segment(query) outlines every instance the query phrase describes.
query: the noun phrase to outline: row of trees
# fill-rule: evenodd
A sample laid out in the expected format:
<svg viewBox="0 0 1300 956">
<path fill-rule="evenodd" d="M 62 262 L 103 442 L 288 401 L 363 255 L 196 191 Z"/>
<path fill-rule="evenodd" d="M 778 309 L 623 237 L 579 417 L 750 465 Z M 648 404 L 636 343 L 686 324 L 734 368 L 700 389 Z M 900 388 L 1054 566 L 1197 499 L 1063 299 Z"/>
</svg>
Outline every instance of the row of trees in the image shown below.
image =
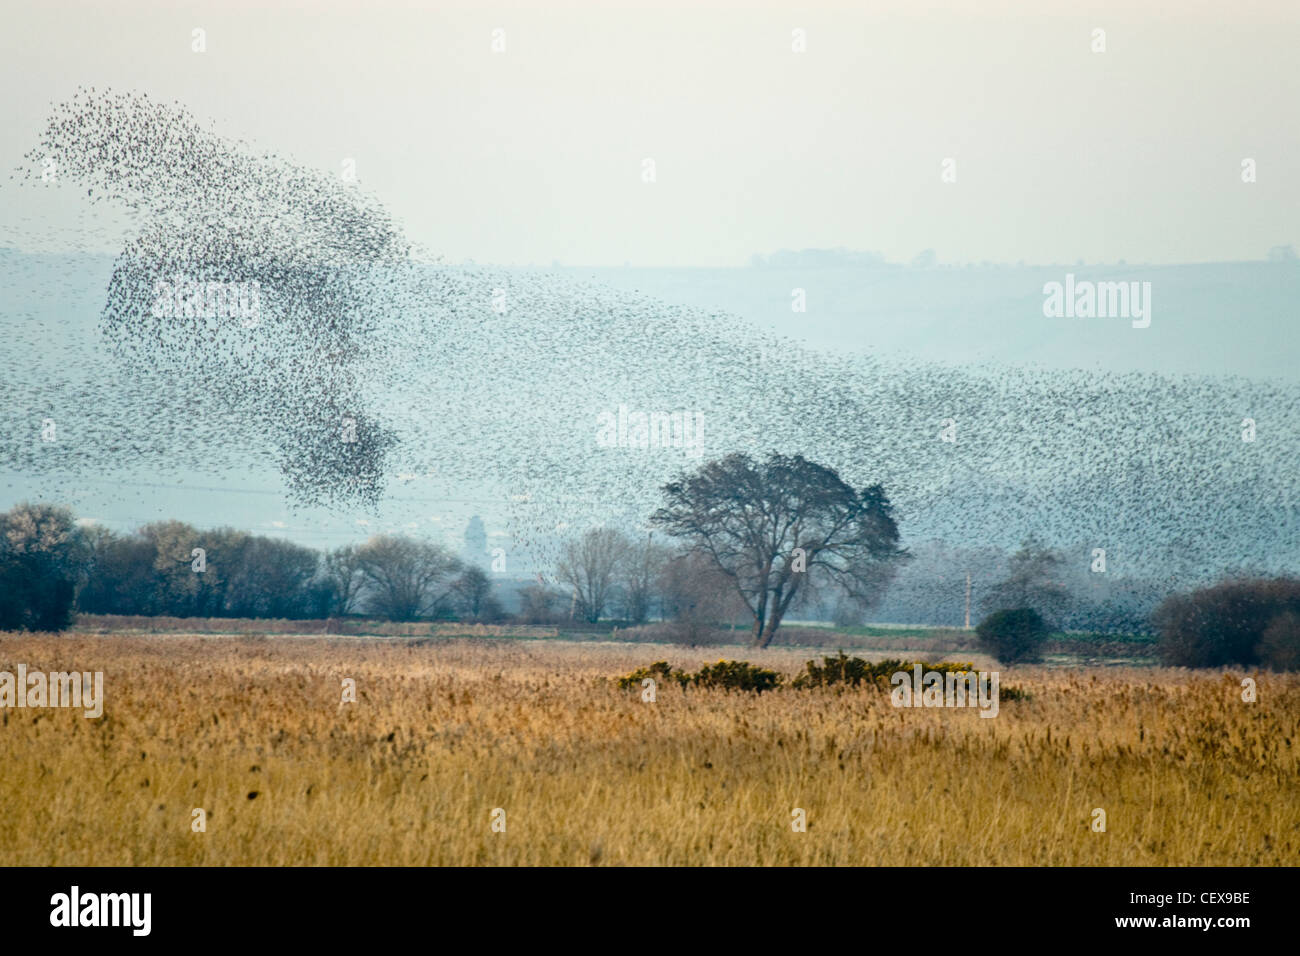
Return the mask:
<svg viewBox="0 0 1300 956">
<path fill-rule="evenodd" d="M 366 613 L 401 621 L 429 618 L 496 619 L 502 615 L 485 571 L 465 565 L 446 549 L 427 542 L 386 535 L 324 553 L 286 541 L 227 528 L 203 531 L 180 521 L 154 522 L 124 536 L 98 526 L 79 527 L 68 509 L 42 504 L 22 504 L 0 516 L 0 629 L 56 630 L 67 625 L 74 607 L 86 613 L 214 617 L 317 618 Z"/>
<path fill-rule="evenodd" d="M 592 623 L 610 617 L 636 625 L 654 617 L 677 618 L 683 610 L 699 608 L 718 622 L 731 622 L 738 616 L 752 616 L 754 612 L 738 593 L 721 602 L 709 603 L 708 594 L 740 589 L 740 578 L 764 574 L 756 559 L 760 549 L 740 547 L 733 541 L 729 553 L 752 563 L 733 579 L 706 549 L 685 552 L 654 541 L 653 535 L 638 541 L 610 528 L 598 528 L 563 544 L 556 567 L 562 588 L 547 607 L 551 619 L 574 616 Z M 1085 566 L 1082 571 L 1060 551 L 1030 537 L 1009 557 L 993 549 L 983 549 L 974 565 L 982 569 L 996 563 L 1002 565 L 994 582 L 977 584 L 973 604 L 977 619 L 1008 609 L 1033 609 L 1049 630 L 1077 629 L 1134 633 L 1150 629 L 1149 616 L 1164 595 L 1156 590 L 1142 595 L 1144 606 L 1126 594 L 1127 602 L 1113 601 L 1115 587 L 1106 582 L 1107 602 L 1087 592 L 1099 590 Z M 861 572 L 854 580 L 863 586 L 856 595 L 832 586 L 815 574 L 800 579 L 791 560 L 788 572 L 779 548 L 766 571 L 769 604 L 789 597 L 789 609 L 798 608 L 846 627 L 862 622 L 867 610 L 878 603 L 887 583 L 893 589 L 903 584 L 892 575 L 908 576 L 910 570 L 902 560 L 866 564 L 873 577 Z M 942 582 L 955 595 L 957 622 L 961 621 L 961 595 L 952 571 L 963 566 L 949 559 Z M 937 576 L 918 576 L 928 590 L 924 597 L 932 604 L 939 599 Z M 791 585 L 801 585 L 792 598 L 788 595 Z M 757 596 L 761 588 L 751 585 L 749 592 Z M 898 620 L 917 620 L 913 615 Z"/>
<path fill-rule="evenodd" d="M 882 594 L 905 557 L 889 501 L 878 484 L 855 490 L 833 470 L 800 457 L 772 454 L 763 462 L 735 453 L 663 486 L 664 504 L 650 518 L 675 544 L 633 539 L 614 529 L 597 527 L 563 545 L 555 569 L 561 588 L 529 587 L 520 596 L 522 621 L 551 622 L 577 617 L 593 623 L 610 616 L 634 625 L 656 617 L 677 621 L 691 641 L 696 632 L 723 623 L 748 622 L 755 645 L 766 646 L 792 609 L 834 602 L 838 618 L 859 619 Z M 403 621 L 427 618 L 497 619 L 503 613 L 486 574 L 433 543 L 386 535 L 322 554 L 290 542 L 228 528 L 202 531 L 180 521 L 156 522 L 124 536 L 99 527 L 79 528 L 65 509 L 34 505 L 17 507 L 5 517 L 3 624 L 52 628 L 64 617 L 75 593 L 84 612 L 141 615 L 314 618 L 366 613 Z M 1030 607 L 1055 622 L 1066 598 L 1057 578 L 1061 558 L 1048 550 L 1028 543 L 1011 561 L 1008 577 L 985 596 L 985 608 Z"/>
<path fill-rule="evenodd" d="M 594 623 L 611 612 L 638 624 L 656 614 L 684 621 L 689 628 L 746 618 L 756 644 L 766 647 L 791 609 L 830 590 L 864 607 L 877 598 L 903 555 L 888 499 L 878 484 L 856 490 L 831 469 L 802 458 L 773 453 L 760 463 L 740 453 L 710 463 L 663 486 L 664 504 L 650 518 L 678 547 L 635 541 L 612 529 L 594 529 L 564 546 L 555 571 L 570 596 L 570 612 Z M 152 523 L 124 536 L 99 527 L 80 529 L 67 510 L 46 505 L 21 505 L 3 517 L 1 625 L 52 629 L 67 623 L 74 595 L 85 612 L 148 615 L 308 618 L 363 612 L 400 620 L 452 617 L 488 620 L 502 616 L 486 574 L 433 543 L 386 535 L 324 554 L 284 541 L 227 528 L 203 532 L 178 520 Z M 523 619 L 556 615 L 556 591 L 541 585 L 522 594 Z"/>
<path fill-rule="evenodd" d="M 640 540 L 610 528 L 596 528 L 562 543 L 556 562 L 556 585 L 541 583 L 524 588 L 520 594 L 520 622 L 549 625 L 577 619 L 592 624 L 605 619 L 632 626 L 658 621 L 672 622 L 673 638 L 697 644 L 707 630 L 749 621 L 749 611 L 726 577 L 698 555 L 655 541 L 652 533 Z"/>
<path fill-rule="evenodd" d="M 362 613 L 398 621 L 423 619 L 502 620 L 505 615 L 489 577 L 479 566 L 463 563 L 443 547 L 415 539 L 388 535 L 322 552 L 279 539 L 226 528 L 202 531 L 182 521 L 155 522 L 123 535 L 96 525 L 79 527 L 69 509 L 42 504 L 23 504 L 0 516 L 0 629 L 56 630 L 68 625 L 74 607 L 84 613 L 151 616 L 314 619 Z M 556 623 L 576 619 L 594 623 L 612 615 L 625 624 L 641 624 L 653 618 L 679 618 L 700 629 L 738 620 L 745 606 L 728 593 L 728 583 L 697 557 L 648 540 L 638 542 L 612 529 L 595 529 L 564 545 L 558 568 L 560 586 L 534 585 L 521 591 L 519 619 L 527 623 Z"/>
<path fill-rule="evenodd" d="M 555 568 L 561 589 L 539 584 L 522 591 L 519 620 L 546 623 L 578 617 L 594 623 L 612 615 L 635 625 L 656 616 L 676 622 L 677 638 L 694 644 L 701 631 L 744 619 L 756 646 L 766 647 L 793 608 L 831 603 L 858 616 L 879 600 L 908 554 L 901 547 L 891 504 L 879 484 L 855 489 L 831 469 L 801 457 L 773 453 L 761 462 L 739 453 L 709 463 L 662 486 L 663 505 L 651 515 L 651 524 L 675 544 L 630 538 L 614 529 L 595 528 L 563 545 Z M 401 621 L 448 618 L 488 621 L 503 617 L 487 573 L 429 542 L 385 535 L 323 554 L 285 541 L 228 529 L 202 532 L 180 521 L 158 522 L 124 536 L 96 527 L 82 530 L 65 508 L 23 504 L 0 516 L 0 628 L 56 629 L 67 624 L 75 598 L 83 612 L 151 615 L 313 618 L 365 613 Z M 1300 583 L 1281 580 L 1233 584 L 1166 601 L 1154 615 L 1168 662 L 1210 667 L 1225 662 L 1278 663 L 1300 642 Z M 1062 554 L 1031 540 L 1009 559 L 1005 576 L 982 594 L 985 640 L 1001 640 L 1003 658 L 1028 657 L 1048 631 L 1062 628 L 1072 601 Z"/>
</svg>

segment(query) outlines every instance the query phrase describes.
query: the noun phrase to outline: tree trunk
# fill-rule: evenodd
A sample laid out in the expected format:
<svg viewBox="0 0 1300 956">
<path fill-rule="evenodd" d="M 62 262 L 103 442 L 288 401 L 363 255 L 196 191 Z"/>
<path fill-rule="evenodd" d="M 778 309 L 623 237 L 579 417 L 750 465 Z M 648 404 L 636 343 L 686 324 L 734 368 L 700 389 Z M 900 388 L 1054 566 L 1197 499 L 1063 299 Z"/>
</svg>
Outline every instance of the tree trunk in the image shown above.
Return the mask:
<svg viewBox="0 0 1300 956">
<path fill-rule="evenodd" d="M 758 627 L 756 622 L 756 637 L 754 643 L 754 647 L 758 649 L 764 649 L 768 647 L 772 641 L 775 633 L 780 626 L 781 616 L 779 612 L 774 610 L 760 633 L 758 633 Z"/>
</svg>

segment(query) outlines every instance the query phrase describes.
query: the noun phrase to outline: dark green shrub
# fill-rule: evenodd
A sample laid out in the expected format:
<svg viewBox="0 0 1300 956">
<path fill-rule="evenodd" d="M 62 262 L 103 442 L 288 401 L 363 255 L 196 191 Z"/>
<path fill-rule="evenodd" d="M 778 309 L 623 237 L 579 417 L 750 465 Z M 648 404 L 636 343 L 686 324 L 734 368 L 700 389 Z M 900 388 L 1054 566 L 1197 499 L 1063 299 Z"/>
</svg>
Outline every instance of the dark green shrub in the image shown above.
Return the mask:
<svg viewBox="0 0 1300 956">
<path fill-rule="evenodd" d="M 872 686 L 887 692 L 892 690 L 891 677 L 898 672 L 912 673 L 917 662 L 924 672 L 963 673 L 974 671 L 974 664 L 967 662 L 928 663 L 889 659 L 873 663 L 857 657 L 847 657 L 842 651 L 835 657 L 824 657 L 821 665 L 813 661 L 806 662 L 806 671 L 795 678 L 789 686 L 798 689 L 833 686 Z M 623 690 L 641 688 L 643 680 L 649 678 L 661 683 L 674 681 L 683 687 L 713 687 L 734 690 L 761 692 L 778 688 L 784 680 L 779 673 L 741 661 L 721 660 L 715 664 L 703 666 L 698 672 L 676 671 L 665 661 L 656 662 L 617 679 L 619 687 Z M 1000 701 L 1029 699 L 1025 691 L 1001 685 L 998 693 Z"/>
<path fill-rule="evenodd" d="M 1256 651 L 1260 663 L 1274 670 L 1285 671 L 1300 670 L 1300 614 L 1288 611 L 1275 617 L 1265 630 Z"/>
<path fill-rule="evenodd" d="M 912 673 L 916 664 L 920 662 L 923 672 L 966 673 L 976 670 L 972 662 L 946 662 L 940 663 L 905 661 L 898 659 L 888 659 L 873 663 L 857 657 L 848 657 L 841 650 L 836 657 L 823 657 L 821 665 L 813 661 L 806 661 L 805 671 L 794 679 L 791 686 L 800 689 L 841 685 L 856 687 L 864 684 L 888 691 L 892 690 L 891 678 L 898 672 Z M 999 701 L 1015 701 L 1029 699 L 1027 692 L 1001 684 L 999 690 Z"/>
<path fill-rule="evenodd" d="M 981 648 L 993 656 L 1002 664 L 1041 661 L 1041 646 L 1047 637 L 1048 629 L 1041 615 L 1033 608 L 1018 608 L 998 611 L 984 619 L 977 628 L 977 638 Z"/>
<path fill-rule="evenodd" d="M 1234 579 L 1192 592 L 1168 597 L 1154 612 L 1151 619 L 1159 635 L 1159 653 L 1166 664 L 1189 667 L 1251 666 L 1261 664 L 1287 669 L 1294 665 L 1296 628 L 1286 623 L 1300 613 L 1300 580 L 1289 578 L 1270 579 Z"/>
<path fill-rule="evenodd" d="M 799 688 L 829 686 L 840 684 L 856 687 L 863 683 L 875 684 L 885 689 L 889 689 L 891 676 L 900 671 L 911 672 L 916 662 L 908 662 L 898 659 L 888 659 L 873 663 L 858 657 L 847 657 L 842 650 L 834 657 L 823 657 L 821 665 L 813 661 L 806 661 L 804 673 L 795 678 L 792 686 Z M 972 663 L 941 663 L 919 662 L 925 671 L 932 671 L 960 673 L 975 669 Z"/>
<path fill-rule="evenodd" d="M 821 666 L 811 660 L 806 662 L 804 673 L 795 678 L 792 686 L 799 688 L 831 686 L 837 684 L 843 684 L 856 687 L 865 682 L 874 684 L 881 675 L 871 663 L 858 657 L 847 657 L 841 649 L 835 657 L 823 657 Z"/>
<path fill-rule="evenodd" d="M 658 682 L 665 682 L 671 679 L 685 684 L 684 678 L 690 678 L 681 672 L 673 673 L 671 667 L 667 662 L 659 661 L 645 667 L 639 668 L 630 674 L 618 679 L 619 689 L 641 688 L 643 679 L 650 678 Z"/>
<path fill-rule="evenodd" d="M 705 666 L 689 678 L 692 685 L 700 687 L 711 687 L 736 690 L 760 692 L 773 689 L 781 683 L 782 676 L 775 671 L 759 667 L 743 661 L 720 660 L 715 664 Z"/>
<path fill-rule="evenodd" d="M 661 661 L 639 669 L 618 679 L 619 687 L 625 689 L 640 687 L 643 680 L 650 677 L 658 682 L 675 681 L 683 687 L 690 686 L 759 692 L 773 689 L 781 683 L 782 677 L 779 673 L 741 661 L 720 660 L 715 664 L 705 666 L 695 673 L 674 670 L 667 662 Z"/>
</svg>

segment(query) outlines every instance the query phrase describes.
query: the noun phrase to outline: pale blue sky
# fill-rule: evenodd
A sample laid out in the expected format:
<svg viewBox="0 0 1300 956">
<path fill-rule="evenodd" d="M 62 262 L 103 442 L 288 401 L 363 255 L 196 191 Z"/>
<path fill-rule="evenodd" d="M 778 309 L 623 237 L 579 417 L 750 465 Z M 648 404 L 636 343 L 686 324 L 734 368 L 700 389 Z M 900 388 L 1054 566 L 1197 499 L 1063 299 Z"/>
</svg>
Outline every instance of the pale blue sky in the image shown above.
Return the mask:
<svg viewBox="0 0 1300 956">
<path fill-rule="evenodd" d="M 933 247 L 943 262 L 1185 262 L 1260 259 L 1273 244 L 1300 243 L 1297 169 L 1300 17 L 1295 3 L 1012 2 L 730 3 L 391 3 L 77 3 L 55 0 L 13 9 L 0 40 L 2 163 L 10 169 L 35 141 L 49 107 L 83 85 L 140 91 L 181 102 L 221 132 L 329 172 L 353 157 L 361 183 L 402 219 L 414 241 L 451 259 L 499 263 L 728 266 L 779 248 L 836 247 L 878 250 L 897 262 Z M 101 212 L 84 213 L 79 196 L 6 186 L 0 190 L 0 242 L 27 247 L 114 247 Z M 1239 164 L 1248 156 L 1258 163 L 1258 183 L 1242 184 Z M 791 52 L 793 29 L 807 30 L 807 53 Z M 941 183 L 941 162 L 956 159 L 957 182 Z M 190 51 L 194 27 L 206 29 L 206 53 Z M 1091 52 L 1093 28 L 1106 30 L 1106 53 Z M 642 183 L 642 161 L 655 160 L 657 182 Z M 493 29 L 505 29 L 505 52 L 492 52 Z"/>
</svg>

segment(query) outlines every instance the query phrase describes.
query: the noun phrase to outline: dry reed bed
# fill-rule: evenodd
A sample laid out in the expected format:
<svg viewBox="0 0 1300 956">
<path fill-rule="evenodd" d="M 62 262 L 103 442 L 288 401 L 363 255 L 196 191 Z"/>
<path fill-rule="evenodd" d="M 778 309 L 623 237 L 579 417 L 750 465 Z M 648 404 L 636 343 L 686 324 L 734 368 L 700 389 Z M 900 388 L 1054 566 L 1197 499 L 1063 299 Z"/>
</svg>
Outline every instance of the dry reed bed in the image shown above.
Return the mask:
<svg viewBox="0 0 1300 956">
<path fill-rule="evenodd" d="M 895 710 L 878 690 L 782 690 L 761 696 L 660 686 L 653 705 L 609 679 L 660 658 L 692 668 L 725 654 L 795 674 L 808 651 L 707 650 L 591 643 L 476 641 L 417 643 L 340 638 L 0 636 L 0 670 L 103 670 L 105 715 L 96 721 L 67 710 L 0 710 L 0 865 L 601 864 L 1295 865 L 1300 853 L 1300 677 L 1260 674 L 1258 703 L 1241 702 L 1240 677 L 1162 669 L 1002 670 L 1002 682 L 1029 691 L 1033 699 L 1003 703 L 997 719 L 981 719 L 977 710 Z M 340 705 L 342 679 L 355 679 L 359 702 Z M 488 814 L 498 806 L 506 812 L 506 833 L 491 833 Z M 808 833 L 790 829 L 795 806 L 807 810 Z M 207 831 L 191 832 L 191 810 L 207 810 Z M 1089 829 L 1094 807 L 1107 812 L 1106 833 Z"/>
</svg>

